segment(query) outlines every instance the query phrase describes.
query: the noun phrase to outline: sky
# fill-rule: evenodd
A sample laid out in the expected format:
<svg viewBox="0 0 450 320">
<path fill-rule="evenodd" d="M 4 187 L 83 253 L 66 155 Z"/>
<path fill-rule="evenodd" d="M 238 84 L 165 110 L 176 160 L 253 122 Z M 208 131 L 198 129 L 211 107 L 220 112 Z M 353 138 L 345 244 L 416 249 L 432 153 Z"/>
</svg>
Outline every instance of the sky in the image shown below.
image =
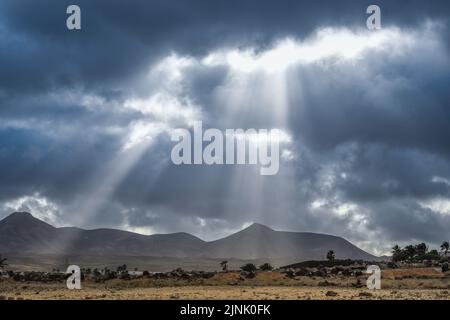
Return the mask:
<svg viewBox="0 0 450 320">
<path fill-rule="evenodd" d="M 402 245 L 424 241 L 434 248 L 450 238 L 450 2 L 443 1 L 376 1 L 381 10 L 381 30 L 368 30 L 366 25 L 368 1 L 258 1 L 164 0 L 138 1 L 99 0 L 93 1 L 5 0 L 0 2 L 0 219 L 15 211 L 27 211 L 56 226 L 74 225 L 85 228 L 111 227 L 147 234 L 185 231 L 207 240 L 217 239 L 257 221 L 279 230 L 318 232 L 342 236 L 373 254 L 386 254 L 394 244 Z M 205 128 L 279 129 L 283 133 L 280 139 L 280 167 L 277 175 L 261 176 L 258 167 L 246 165 L 174 165 L 169 157 L 172 149 L 171 133 L 178 128 L 191 128 L 194 121 L 202 121 Z M 76 3 L 81 9 L 81 30 L 66 29 L 66 7 Z"/>
</svg>

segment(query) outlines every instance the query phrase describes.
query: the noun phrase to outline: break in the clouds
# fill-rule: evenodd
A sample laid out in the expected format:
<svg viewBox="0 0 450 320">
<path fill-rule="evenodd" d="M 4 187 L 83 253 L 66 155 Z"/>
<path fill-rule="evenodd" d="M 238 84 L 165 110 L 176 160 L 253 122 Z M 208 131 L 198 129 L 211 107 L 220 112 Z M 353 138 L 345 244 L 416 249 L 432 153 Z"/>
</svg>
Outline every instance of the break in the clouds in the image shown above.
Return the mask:
<svg viewBox="0 0 450 320">
<path fill-rule="evenodd" d="M 103 226 L 116 227 L 144 233 L 186 231 L 208 239 L 219 237 L 255 221 L 267 224 L 275 228 L 330 233 L 342 236 L 375 253 L 385 253 L 393 243 L 425 241 L 433 246 L 448 238 L 450 226 L 450 111 L 449 107 L 450 59 L 450 5 L 445 1 L 426 2 L 422 1 L 378 1 L 382 11 L 382 30 L 366 29 L 366 1 L 127 1 L 76 1 L 82 11 L 82 31 L 68 31 L 65 25 L 67 1 L 2 1 L 0 10 L 0 216 L 15 210 L 28 210 L 44 220 L 59 225 L 77 225 L 88 228 Z M 204 126 L 222 129 L 233 128 L 280 129 L 280 170 L 276 176 L 259 176 L 259 168 L 252 166 L 176 166 L 170 162 L 171 134 L 175 128 L 191 128 L 194 121 L 203 121 Z"/>
</svg>

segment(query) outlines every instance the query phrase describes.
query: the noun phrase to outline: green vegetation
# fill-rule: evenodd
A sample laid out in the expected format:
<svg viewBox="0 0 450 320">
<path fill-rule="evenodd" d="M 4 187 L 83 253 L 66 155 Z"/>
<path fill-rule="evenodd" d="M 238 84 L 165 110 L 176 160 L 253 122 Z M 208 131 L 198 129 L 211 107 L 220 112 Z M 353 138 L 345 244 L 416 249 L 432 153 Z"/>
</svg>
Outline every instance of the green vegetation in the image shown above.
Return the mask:
<svg viewBox="0 0 450 320">
<path fill-rule="evenodd" d="M 248 263 L 240 268 L 242 269 L 240 270 L 244 270 L 242 271 L 253 273 L 257 271 L 257 267 L 253 264 L 252 263 Z"/>
<path fill-rule="evenodd" d="M 3 258 L 1 254 L 0 256 L 0 269 L 4 269 L 7 265 L 6 262 L 7 258 Z"/>
<path fill-rule="evenodd" d="M 260 270 L 265 271 L 269 271 L 273 270 L 272 264 L 271 266 L 269 263 L 265 263 L 259 266 L 259 268 Z"/>
<path fill-rule="evenodd" d="M 117 267 L 117 272 L 120 273 L 126 273 L 127 271 L 127 265 L 125 264 L 122 265 Z"/>
<path fill-rule="evenodd" d="M 333 250 L 329 250 L 327 253 L 326 257 L 328 261 L 333 262 L 334 262 L 335 258 L 335 252 Z"/>
<path fill-rule="evenodd" d="M 228 261 L 225 260 L 221 262 L 220 265 L 222 269 L 224 272 L 228 272 Z"/>
<path fill-rule="evenodd" d="M 441 248 L 441 252 L 442 252 L 444 256 L 448 256 L 447 255 L 450 250 L 450 245 L 448 241 L 444 241 L 440 247 Z"/>
<path fill-rule="evenodd" d="M 436 249 L 429 250 L 428 246 L 424 243 L 420 243 L 416 245 L 408 245 L 402 248 L 396 244 L 392 249 L 392 259 L 394 262 L 403 261 L 412 261 L 435 260 L 440 260 L 441 256 Z M 445 256 L 448 252 L 448 242 L 444 242 L 441 246 L 441 251 Z"/>
</svg>

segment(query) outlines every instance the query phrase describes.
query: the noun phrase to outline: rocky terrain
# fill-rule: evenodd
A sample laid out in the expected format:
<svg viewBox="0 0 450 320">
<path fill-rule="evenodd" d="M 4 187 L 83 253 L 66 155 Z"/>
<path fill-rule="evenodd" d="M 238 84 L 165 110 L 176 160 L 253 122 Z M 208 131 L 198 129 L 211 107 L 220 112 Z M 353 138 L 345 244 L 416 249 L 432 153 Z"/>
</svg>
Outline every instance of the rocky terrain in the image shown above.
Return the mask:
<svg viewBox="0 0 450 320">
<path fill-rule="evenodd" d="M 382 271 L 381 290 L 369 290 L 366 286 L 367 276 L 366 272 L 367 262 L 346 260 L 333 265 L 325 261 L 308 261 L 299 266 L 289 266 L 271 271 L 235 271 L 221 272 L 187 271 L 179 268 L 169 272 L 127 271 L 120 266 L 117 271 L 106 269 L 82 270 L 82 290 L 67 290 L 66 285 L 67 274 L 59 272 L 3 272 L 0 281 L 0 299 L 450 299 L 450 272 L 442 272 L 442 266 L 413 265 L 399 264 L 379 264 Z"/>
</svg>

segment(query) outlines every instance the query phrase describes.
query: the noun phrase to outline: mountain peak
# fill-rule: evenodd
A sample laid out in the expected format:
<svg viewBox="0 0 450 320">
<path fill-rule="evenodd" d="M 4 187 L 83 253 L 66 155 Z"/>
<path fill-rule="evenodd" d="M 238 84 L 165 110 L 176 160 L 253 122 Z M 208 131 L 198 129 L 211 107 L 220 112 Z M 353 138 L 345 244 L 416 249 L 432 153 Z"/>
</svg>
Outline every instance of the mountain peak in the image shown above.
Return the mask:
<svg viewBox="0 0 450 320">
<path fill-rule="evenodd" d="M 33 216 L 31 213 L 27 212 L 13 212 L 2 220 L 0 220 L 0 223 L 5 224 L 24 227 L 38 226 L 38 225 L 47 227 L 54 228 L 54 227 L 39 219 Z"/>
<path fill-rule="evenodd" d="M 267 226 L 260 223 L 254 222 L 250 225 L 250 226 L 243 230 L 253 230 L 270 231 L 274 231 L 274 230 Z"/>
<path fill-rule="evenodd" d="M 16 215 L 29 216 L 27 217 L 31 216 L 32 218 L 32 214 L 30 212 L 24 211 L 17 211 L 15 212 L 14 212 L 9 215 L 13 216 L 11 215 Z"/>
<path fill-rule="evenodd" d="M 13 220 L 20 219 L 28 219 L 32 218 L 36 219 L 31 213 L 24 211 L 17 211 L 19 212 L 14 212 L 9 215 L 8 216 L 4 218 L 4 220 L 8 219 L 15 219 Z"/>
</svg>

